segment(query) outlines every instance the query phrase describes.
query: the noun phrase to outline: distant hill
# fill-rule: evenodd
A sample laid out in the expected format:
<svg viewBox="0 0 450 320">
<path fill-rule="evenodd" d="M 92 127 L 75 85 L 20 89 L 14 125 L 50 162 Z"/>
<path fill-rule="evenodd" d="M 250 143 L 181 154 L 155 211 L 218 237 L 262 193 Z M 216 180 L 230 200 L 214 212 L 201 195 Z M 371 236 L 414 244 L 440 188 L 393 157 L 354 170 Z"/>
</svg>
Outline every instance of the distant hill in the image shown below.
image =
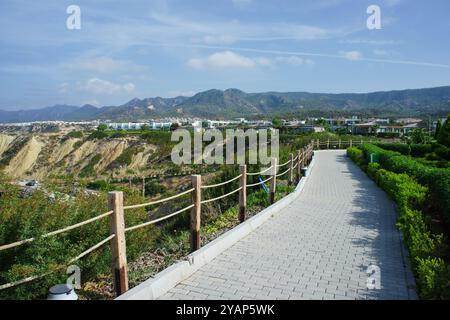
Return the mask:
<svg viewBox="0 0 450 320">
<path fill-rule="evenodd" d="M 99 108 L 89 105 L 85 105 L 81 107 L 63 105 L 23 111 L 0 111 L 0 122 L 21 122 L 51 120 L 61 120 L 72 121 L 101 119 L 105 120 L 126 121 L 167 116 L 192 116 L 208 118 L 257 117 L 272 115 L 329 114 L 327 113 L 346 114 L 393 115 L 406 116 L 424 116 L 429 115 L 438 116 L 450 113 L 450 86 L 431 88 L 389 91 L 368 93 L 348 93 L 336 94 L 297 92 L 280 92 L 246 93 L 237 89 L 218 90 L 214 89 L 198 93 L 191 97 L 160 98 L 160 97 L 140 99 L 136 98 L 120 106 L 107 106 Z"/>
</svg>

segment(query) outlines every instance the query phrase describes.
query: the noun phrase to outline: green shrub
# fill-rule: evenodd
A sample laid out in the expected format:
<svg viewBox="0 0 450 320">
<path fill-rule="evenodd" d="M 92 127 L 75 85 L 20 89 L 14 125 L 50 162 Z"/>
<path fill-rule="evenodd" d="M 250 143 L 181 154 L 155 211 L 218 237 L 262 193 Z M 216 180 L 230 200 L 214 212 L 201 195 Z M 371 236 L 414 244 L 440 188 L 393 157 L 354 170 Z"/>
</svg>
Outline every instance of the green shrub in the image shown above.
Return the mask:
<svg viewBox="0 0 450 320">
<path fill-rule="evenodd" d="M 68 133 L 67 136 L 67 137 L 72 138 L 81 138 L 83 137 L 83 133 L 80 131 L 72 131 Z"/>
<path fill-rule="evenodd" d="M 107 132 L 103 131 L 101 131 L 97 130 L 90 134 L 87 139 L 90 140 L 98 140 L 106 138 L 109 136 Z"/>
<path fill-rule="evenodd" d="M 40 275 L 52 270 L 56 271 L 43 278 L 15 287 L 0 291 L 0 299 L 27 299 L 44 298 L 50 287 L 57 283 L 65 283 L 67 277 L 65 271 L 69 261 L 87 249 L 109 236 L 109 219 L 105 218 L 65 233 L 45 238 L 39 238 L 40 235 L 86 220 L 107 211 L 107 200 L 106 193 L 102 192 L 96 195 L 79 192 L 70 199 L 63 199 L 50 200 L 44 192 L 36 191 L 26 197 L 22 196 L 19 188 L 2 181 L 0 187 L 1 191 L 0 204 L 2 211 L 0 215 L 0 243 L 5 244 L 32 237 L 38 238 L 34 242 L 0 252 L 0 284 L 12 282 L 31 276 Z M 74 263 L 80 267 L 83 282 L 89 281 L 104 273 L 110 274 L 111 259 L 109 245 L 107 244 Z M 127 258 L 131 261 L 136 258 L 155 243 L 154 226 L 149 227 L 127 233 Z M 124 215 L 127 227 L 146 221 L 148 215 L 144 209 L 134 209 L 132 213 Z M 142 199 L 138 191 L 126 190 L 124 196 L 126 204 L 142 203 Z"/>
<path fill-rule="evenodd" d="M 417 258 L 417 272 L 418 276 L 417 279 L 418 285 L 421 289 L 421 297 L 424 299 L 439 299 L 446 300 L 450 299 L 450 267 L 445 265 L 445 263 L 442 259 L 429 257 L 427 258 Z"/>
<path fill-rule="evenodd" d="M 361 165 L 364 161 L 363 153 L 359 148 L 355 147 L 351 147 L 347 149 L 347 154 L 356 164 Z"/>
<path fill-rule="evenodd" d="M 367 173 L 374 181 L 378 183 L 377 174 L 380 167 L 379 163 L 378 163 L 372 162 L 374 163 L 369 163 L 367 167 Z"/>
<path fill-rule="evenodd" d="M 359 147 L 363 150 L 366 160 L 371 153 L 378 153 L 380 156 L 380 162 L 382 167 L 387 170 L 397 173 L 405 173 L 418 181 L 429 188 L 431 200 L 430 203 L 433 207 L 434 211 L 445 219 L 447 228 L 446 232 L 448 235 L 448 228 L 450 225 L 450 169 L 446 168 L 436 168 L 428 166 L 408 156 L 405 156 L 397 152 L 385 150 L 374 145 L 368 144 L 364 144 Z"/>
<path fill-rule="evenodd" d="M 91 158 L 91 159 L 87 165 L 80 171 L 79 176 L 83 178 L 84 177 L 92 176 L 96 174 L 94 167 L 101 159 L 101 155 L 99 154 L 98 154 Z"/>
</svg>

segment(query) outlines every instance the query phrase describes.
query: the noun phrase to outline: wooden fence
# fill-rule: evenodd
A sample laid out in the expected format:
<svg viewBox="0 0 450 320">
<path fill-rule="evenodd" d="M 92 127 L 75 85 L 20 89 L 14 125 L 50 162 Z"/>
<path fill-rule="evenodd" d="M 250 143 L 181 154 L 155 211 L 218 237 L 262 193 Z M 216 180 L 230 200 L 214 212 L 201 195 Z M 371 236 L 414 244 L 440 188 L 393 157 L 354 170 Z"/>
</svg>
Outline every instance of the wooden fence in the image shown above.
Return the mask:
<svg viewBox="0 0 450 320">
<path fill-rule="evenodd" d="M 313 155 L 314 145 L 312 141 L 305 147 L 297 151 L 296 157 L 291 153 L 288 161 L 282 164 L 278 164 L 278 159 L 272 158 L 270 167 L 258 172 L 247 172 L 247 165 L 240 165 L 240 174 L 229 180 L 211 185 L 203 185 L 201 175 L 191 175 L 191 188 L 178 194 L 163 199 L 135 205 L 124 206 L 123 192 L 116 191 L 108 193 L 108 205 L 109 211 L 92 218 L 65 228 L 50 232 L 40 236 L 44 238 L 57 235 L 74 229 L 104 218 L 109 217 L 110 221 L 110 235 L 100 242 L 86 250 L 76 257 L 70 260 L 69 265 L 80 259 L 109 242 L 111 247 L 112 259 L 112 271 L 114 282 L 114 288 L 117 295 L 121 295 L 128 290 L 128 272 L 126 250 L 126 233 L 166 220 L 190 209 L 191 251 L 197 250 L 201 247 L 200 233 L 202 205 L 207 203 L 216 201 L 239 192 L 239 221 L 242 222 L 246 220 L 247 188 L 257 187 L 269 182 L 269 199 L 271 204 L 275 202 L 276 184 L 277 178 L 287 175 L 288 185 L 294 184 L 294 175 L 298 184 L 302 174 L 301 169 L 309 164 Z M 125 226 L 124 211 L 164 203 L 188 194 L 191 194 L 192 203 L 184 208 L 159 218 L 132 226 Z M 230 192 L 211 199 L 202 199 L 202 190 L 223 186 L 238 180 L 240 187 Z M 0 290 L 17 286 L 47 276 L 52 272 L 30 277 L 6 284 L 0 285 Z M 36 241 L 35 237 L 0 246 L 0 251 L 10 249 Z M 256 183 L 248 184 L 246 179 L 251 176 L 268 176 L 265 180 Z M 66 267 L 62 265 L 58 270 Z"/>
</svg>

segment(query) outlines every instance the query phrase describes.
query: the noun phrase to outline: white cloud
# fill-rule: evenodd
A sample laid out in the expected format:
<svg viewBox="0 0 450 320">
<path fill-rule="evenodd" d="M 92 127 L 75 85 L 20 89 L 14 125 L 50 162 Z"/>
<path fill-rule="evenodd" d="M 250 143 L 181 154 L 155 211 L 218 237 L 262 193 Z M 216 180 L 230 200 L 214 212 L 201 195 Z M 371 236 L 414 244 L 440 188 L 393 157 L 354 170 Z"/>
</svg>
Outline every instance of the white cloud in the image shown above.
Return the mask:
<svg viewBox="0 0 450 320">
<path fill-rule="evenodd" d="M 134 92 L 135 90 L 135 85 L 132 83 L 127 83 L 122 86 L 125 92 L 130 93 Z"/>
<path fill-rule="evenodd" d="M 362 54 L 358 51 L 341 51 L 340 53 L 345 59 L 354 61 L 355 60 L 360 60 L 362 58 Z"/>
<path fill-rule="evenodd" d="M 193 58 L 187 61 L 187 65 L 193 68 L 198 69 L 211 69 L 218 68 L 220 69 L 229 67 L 248 68 L 252 68 L 258 65 L 266 65 L 270 64 L 269 59 L 263 58 L 249 58 L 235 53 L 231 51 L 224 51 L 215 53 L 203 58 Z"/>
<path fill-rule="evenodd" d="M 77 87 L 79 91 L 84 91 L 95 94 L 104 95 L 111 95 L 125 93 L 132 93 L 135 89 L 135 85 L 132 83 L 119 84 L 97 78 L 92 78 L 83 83 L 79 83 Z"/>
</svg>

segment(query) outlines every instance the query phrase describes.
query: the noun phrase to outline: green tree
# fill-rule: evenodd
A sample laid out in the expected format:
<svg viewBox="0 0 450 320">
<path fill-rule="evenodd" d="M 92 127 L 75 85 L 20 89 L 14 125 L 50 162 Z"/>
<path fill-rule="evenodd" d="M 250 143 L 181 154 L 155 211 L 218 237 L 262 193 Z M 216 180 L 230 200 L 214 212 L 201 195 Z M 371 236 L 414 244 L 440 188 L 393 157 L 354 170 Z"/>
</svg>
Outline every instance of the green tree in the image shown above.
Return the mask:
<svg viewBox="0 0 450 320">
<path fill-rule="evenodd" d="M 97 128 L 98 131 L 104 131 L 108 129 L 108 126 L 105 124 L 100 124 Z"/>
<path fill-rule="evenodd" d="M 414 129 L 411 134 L 411 142 L 415 144 L 422 144 L 426 142 L 426 136 L 424 131 L 422 130 L 424 129 Z"/>
<path fill-rule="evenodd" d="M 272 121 L 272 126 L 277 129 L 280 129 L 282 126 L 282 122 L 280 118 L 274 118 Z"/>
<path fill-rule="evenodd" d="M 450 147 L 450 113 L 439 131 L 438 136 L 438 143 L 439 143 L 446 146 L 446 147 Z"/>
<path fill-rule="evenodd" d="M 438 136 L 440 131 L 442 127 L 442 123 L 440 118 L 437 122 L 437 123 L 434 136 L 435 139 L 438 139 Z"/>
<path fill-rule="evenodd" d="M 142 131 L 146 131 L 150 130 L 150 126 L 147 124 L 143 124 L 145 125 L 142 125 L 141 129 Z"/>
</svg>

